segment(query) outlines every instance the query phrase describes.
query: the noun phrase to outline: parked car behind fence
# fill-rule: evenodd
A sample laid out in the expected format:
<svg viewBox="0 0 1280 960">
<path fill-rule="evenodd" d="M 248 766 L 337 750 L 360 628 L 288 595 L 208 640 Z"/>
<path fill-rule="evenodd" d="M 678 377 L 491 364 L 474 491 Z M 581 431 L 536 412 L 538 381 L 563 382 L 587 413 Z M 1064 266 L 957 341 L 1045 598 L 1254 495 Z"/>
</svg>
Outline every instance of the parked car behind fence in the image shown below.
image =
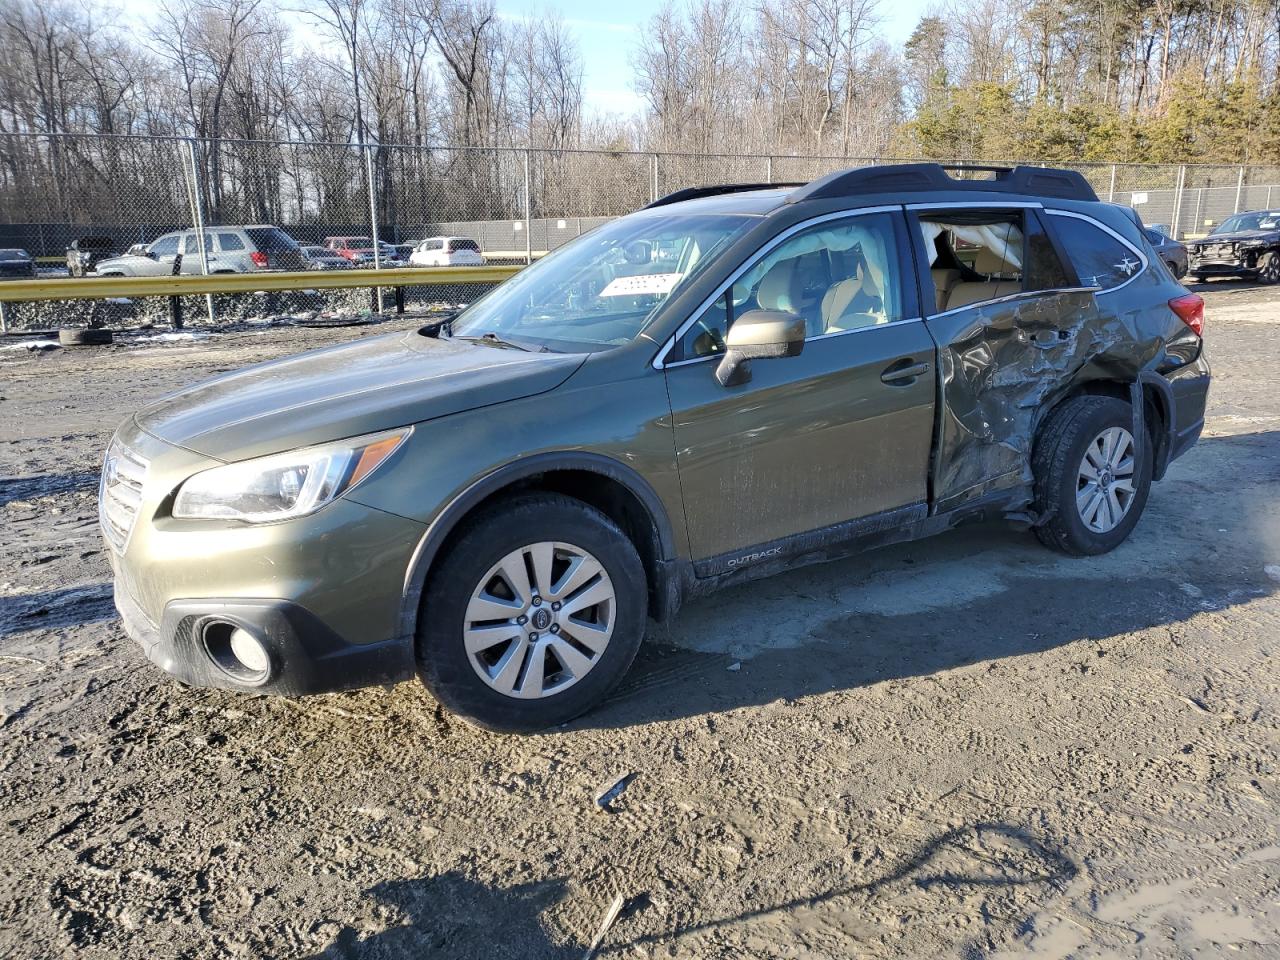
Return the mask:
<svg viewBox="0 0 1280 960">
<path fill-rule="evenodd" d="M 1280 283 L 1280 210 L 1264 210 L 1237 214 L 1226 219 L 1206 237 L 1188 245 L 1190 274 L 1199 282 L 1211 277 L 1243 277 L 1269 283 Z"/>
<path fill-rule="evenodd" d="M 37 268 L 33 257 L 26 250 L 18 248 L 0 249 L 0 280 L 9 279 L 22 279 L 33 278 L 37 276 Z"/>
<path fill-rule="evenodd" d="M 417 266 L 483 266 L 484 258 L 476 241 L 465 237 L 432 237 L 422 241 L 417 245 L 409 259 L 410 264 Z"/>
<path fill-rule="evenodd" d="M 223 226 L 206 228 L 204 239 L 209 273 L 245 273 L 268 270 L 286 271 L 307 269 L 307 263 L 296 241 L 277 227 L 269 225 Z M 176 273 L 190 275 L 202 273 L 198 232 L 190 229 L 166 234 L 145 246 L 135 245 L 126 255 L 100 260 L 96 273 L 101 276 L 161 276 Z"/>
<path fill-rule="evenodd" d="M 66 261 L 68 274 L 72 277 L 82 277 L 95 270 L 99 262 L 110 255 L 113 244 L 111 238 L 106 236 L 87 236 L 73 240 L 66 250 Z"/>
</svg>

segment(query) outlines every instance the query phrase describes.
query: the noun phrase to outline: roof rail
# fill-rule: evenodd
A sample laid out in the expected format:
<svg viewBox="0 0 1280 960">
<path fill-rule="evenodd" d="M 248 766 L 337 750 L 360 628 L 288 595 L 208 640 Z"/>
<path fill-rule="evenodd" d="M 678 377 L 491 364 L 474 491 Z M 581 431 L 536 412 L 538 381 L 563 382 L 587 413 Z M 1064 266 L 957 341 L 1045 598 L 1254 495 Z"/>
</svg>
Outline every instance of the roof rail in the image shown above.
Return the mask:
<svg viewBox="0 0 1280 960">
<path fill-rule="evenodd" d="M 783 188 L 792 188 L 805 186 L 807 182 L 776 182 L 774 183 L 751 183 L 716 185 L 684 188 L 653 201 L 641 209 L 648 209 L 704 197 L 742 192 Z"/>
<path fill-rule="evenodd" d="M 1028 166 L 942 165 L 935 162 L 868 166 L 835 172 L 812 182 L 788 196 L 787 203 L 810 199 L 822 199 L 884 193 L 944 191 L 1008 192 L 1096 202 L 1098 198 L 1089 182 L 1076 171 Z M 948 170 L 994 172 L 994 178 L 975 180 L 954 178 L 946 174 Z"/>
</svg>

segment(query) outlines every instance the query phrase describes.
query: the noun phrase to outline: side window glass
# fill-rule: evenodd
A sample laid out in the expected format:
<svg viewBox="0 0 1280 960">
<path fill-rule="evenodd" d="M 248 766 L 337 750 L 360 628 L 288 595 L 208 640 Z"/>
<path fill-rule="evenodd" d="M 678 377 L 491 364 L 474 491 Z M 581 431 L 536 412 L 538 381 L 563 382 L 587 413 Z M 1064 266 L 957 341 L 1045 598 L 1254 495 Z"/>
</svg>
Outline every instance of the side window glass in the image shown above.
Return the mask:
<svg viewBox="0 0 1280 960">
<path fill-rule="evenodd" d="M 959 210 L 932 214 L 919 220 L 925 247 L 930 257 L 930 274 L 934 285 L 935 313 L 950 310 L 1019 293 L 1024 290 L 1024 269 L 1027 259 L 1022 212 L 985 213 L 979 211 Z"/>
<path fill-rule="evenodd" d="M 220 232 L 217 235 L 219 246 L 221 251 L 232 251 L 243 250 L 245 246 L 240 237 L 236 233 Z"/>
<path fill-rule="evenodd" d="M 756 261 L 709 307 L 703 311 L 676 344 L 667 362 L 692 359 L 723 353 L 727 333 L 736 318 L 752 310 L 782 311 L 803 318 L 809 338 L 904 320 L 894 221 L 889 214 L 873 214 L 823 223 L 796 234 Z"/>
<path fill-rule="evenodd" d="M 1076 286 L 1076 282 L 1070 275 L 1038 216 L 1033 212 L 1029 212 L 1026 218 L 1026 252 L 1027 260 L 1023 287 L 1028 291 L 1061 289 Z"/>
<path fill-rule="evenodd" d="M 1082 285 L 1110 289 L 1126 282 L 1143 268 L 1141 260 L 1130 248 L 1089 221 L 1075 217 L 1050 213 L 1051 226 L 1072 262 Z"/>
<path fill-rule="evenodd" d="M 178 250 L 179 237 L 175 235 L 160 238 L 153 243 L 150 248 L 150 252 L 158 256 L 172 256 L 177 254 Z"/>
</svg>

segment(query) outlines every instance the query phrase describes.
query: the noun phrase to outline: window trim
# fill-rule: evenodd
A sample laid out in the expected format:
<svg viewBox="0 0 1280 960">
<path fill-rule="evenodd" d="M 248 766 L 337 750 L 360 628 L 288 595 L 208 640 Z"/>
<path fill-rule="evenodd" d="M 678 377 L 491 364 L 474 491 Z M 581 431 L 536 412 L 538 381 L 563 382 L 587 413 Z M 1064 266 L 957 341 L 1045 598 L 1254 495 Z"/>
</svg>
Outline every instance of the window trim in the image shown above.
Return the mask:
<svg viewBox="0 0 1280 960">
<path fill-rule="evenodd" d="M 757 249 L 693 311 L 664 342 L 651 361 L 652 367 L 658 371 L 722 358 L 724 354 L 710 354 L 667 363 L 665 358 L 689 329 L 734 283 L 763 257 L 798 232 L 821 223 L 883 213 L 902 213 L 903 207 L 899 204 L 886 205 L 833 212 L 802 221 L 782 231 Z M 922 318 L 917 316 L 875 325 L 828 333 L 806 338 L 807 342 L 867 331 L 910 322 L 919 322 Z M 899 280 L 900 286 L 905 288 L 906 284 Z M 899 247 L 895 239 L 894 248 Z"/>
<path fill-rule="evenodd" d="M 1090 215 L 1060 209 L 1046 208 L 1045 212 L 1049 217 L 1058 216 L 1082 220 L 1093 225 L 1115 239 L 1137 256 L 1142 268 L 1137 270 L 1122 283 L 1109 288 L 1095 287 L 1098 296 L 1113 293 L 1122 289 L 1139 278 L 1150 266 L 1150 261 L 1144 252 L 1118 232 Z M 1079 272 L 1070 258 L 1070 253 L 1055 232 L 1055 240 L 1063 249 L 1071 263 L 1073 271 L 1079 276 Z"/>
</svg>

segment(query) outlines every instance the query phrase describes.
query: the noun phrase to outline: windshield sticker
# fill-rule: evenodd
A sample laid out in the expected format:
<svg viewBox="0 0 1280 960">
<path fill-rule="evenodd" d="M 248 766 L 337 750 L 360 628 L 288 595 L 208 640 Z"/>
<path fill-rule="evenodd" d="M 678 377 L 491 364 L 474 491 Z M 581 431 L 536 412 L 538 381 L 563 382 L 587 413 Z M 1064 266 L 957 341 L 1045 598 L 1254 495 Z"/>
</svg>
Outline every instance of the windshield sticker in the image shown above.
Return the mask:
<svg viewBox="0 0 1280 960">
<path fill-rule="evenodd" d="M 614 278 L 597 295 L 603 297 L 612 297 L 654 294 L 668 294 L 684 275 L 680 273 L 663 273 L 621 277 Z"/>
</svg>

